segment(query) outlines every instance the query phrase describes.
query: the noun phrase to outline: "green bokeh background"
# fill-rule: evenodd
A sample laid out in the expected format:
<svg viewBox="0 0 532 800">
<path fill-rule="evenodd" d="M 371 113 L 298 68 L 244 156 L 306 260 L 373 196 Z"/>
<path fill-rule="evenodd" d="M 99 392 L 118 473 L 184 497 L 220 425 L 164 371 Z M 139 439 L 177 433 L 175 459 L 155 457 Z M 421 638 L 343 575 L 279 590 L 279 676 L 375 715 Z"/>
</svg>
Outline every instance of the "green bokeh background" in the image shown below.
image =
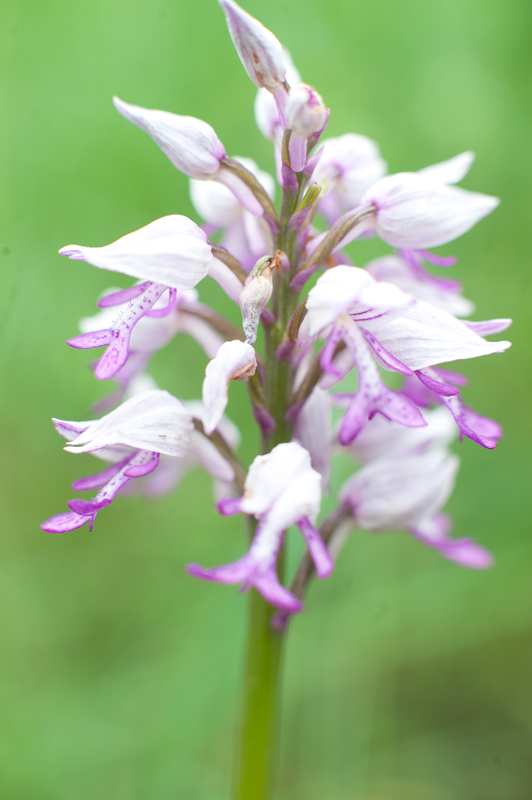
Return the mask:
<svg viewBox="0 0 532 800">
<path fill-rule="evenodd" d="M 201 583 L 184 575 L 185 562 L 222 563 L 243 552 L 241 521 L 215 515 L 208 478 L 190 473 L 178 493 L 156 502 L 124 497 L 99 516 L 96 526 L 55 537 L 40 532 L 39 522 L 64 508 L 73 479 L 94 469 L 91 457 L 65 455 L 49 418 L 84 419 L 91 403 L 105 392 L 87 368 L 91 355 L 64 346 L 81 316 L 94 313 L 96 296 L 113 281 L 103 271 L 58 257 L 57 249 L 70 242 L 101 245 L 168 213 L 193 214 L 186 181 L 146 136 L 117 115 L 109 101 L 114 93 L 135 104 L 199 116 L 211 123 L 231 154 L 252 155 L 263 168 L 272 169 L 271 149 L 256 129 L 252 113 L 254 90 L 235 55 L 216 0 L 82 0 L 4 0 L 0 13 L 1 105 L 0 262 L 2 266 L 0 420 L 2 431 L 0 573 L 0 798 L 11 800 L 227 800 L 244 631 L 245 599 L 233 588 Z M 332 579 L 311 589 L 306 613 L 293 622 L 287 654 L 279 800 L 530 800 L 532 782 L 531 627 L 531 543 L 529 538 L 530 384 L 530 66 L 531 6 L 529 0 L 378 0 L 374 2 L 251 0 L 245 5 L 289 47 L 305 81 L 316 86 L 332 109 L 330 134 L 357 131 L 378 140 L 392 172 L 417 169 L 471 148 L 479 158 L 463 185 L 502 197 L 501 208 L 446 250 L 461 257 L 454 271 L 477 304 L 477 318 L 514 316 L 511 351 L 464 365 L 471 382 L 465 398 L 480 412 L 502 421 L 507 436 L 494 452 L 485 451 L 468 441 L 457 447 L 464 461 L 451 504 L 456 536 L 473 535 L 496 554 L 496 568 L 480 575 L 450 564 L 404 534 L 351 537 Z M 199 395 L 205 360 L 197 345 L 180 337 L 154 359 L 152 371 L 161 386 L 186 399 Z M 228 412 L 243 430 L 242 458 L 251 460 L 257 443 L 243 386 L 234 386 Z M 201 298 L 234 316 L 229 302 L 207 281 L 200 288 Z"/>
</svg>

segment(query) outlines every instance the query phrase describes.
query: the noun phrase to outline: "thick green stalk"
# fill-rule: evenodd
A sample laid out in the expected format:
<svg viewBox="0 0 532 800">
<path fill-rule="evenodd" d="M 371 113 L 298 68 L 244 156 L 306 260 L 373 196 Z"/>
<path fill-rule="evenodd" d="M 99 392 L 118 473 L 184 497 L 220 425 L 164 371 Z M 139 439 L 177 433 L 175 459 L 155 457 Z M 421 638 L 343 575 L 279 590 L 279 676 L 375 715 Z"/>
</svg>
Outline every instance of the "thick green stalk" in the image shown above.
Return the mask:
<svg viewBox="0 0 532 800">
<path fill-rule="evenodd" d="M 272 797 L 279 724 L 281 673 L 283 634 L 272 629 L 271 618 L 276 611 L 252 588 L 249 593 L 249 609 L 242 717 L 239 735 L 240 745 L 237 757 L 233 800 L 268 800 Z"/>
<path fill-rule="evenodd" d="M 249 607 L 242 715 L 240 724 L 233 798 L 237 800 L 272 800 L 279 722 L 283 632 L 275 630 L 271 624 L 273 615 L 277 612 L 254 588 L 249 591 Z M 265 330 L 264 393 L 267 408 L 276 426 L 271 433 L 263 436 L 262 451 L 267 454 L 278 444 L 291 441 L 292 426 L 285 418 L 292 391 L 293 371 L 290 365 L 277 360 L 276 354 L 289 320 L 297 305 L 298 296 L 288 285 L 298 265 L 294 263 L 296 234 L 288 224 L 300 198 L 302 183 L 300 176 L 292 194 L 285 192 L 282 203 L 281 224 L 276 248 L 283 251 L 290 261 L 289 271 L 275 270 L 273 277 L 272 311 L 276 322 Z M 284 544 L 278 556 L 279 578 L 283 578 Z"/>
</svg>

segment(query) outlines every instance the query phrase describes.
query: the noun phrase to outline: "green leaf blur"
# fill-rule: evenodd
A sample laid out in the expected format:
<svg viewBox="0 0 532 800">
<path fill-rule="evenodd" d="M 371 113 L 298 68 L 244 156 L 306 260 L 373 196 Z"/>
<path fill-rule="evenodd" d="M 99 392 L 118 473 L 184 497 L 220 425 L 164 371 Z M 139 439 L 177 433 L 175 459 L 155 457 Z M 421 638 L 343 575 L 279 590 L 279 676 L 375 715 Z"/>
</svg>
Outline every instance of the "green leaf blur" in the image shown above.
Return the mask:
<svg viewBox="0 0 532 800">
<path fill-rule="evenodd" d="M 158 502 L 123 497 L 98 517 L 95 527 L 54 537 L 39 530 L 39 522 L 65 509 L 71 481 L 94 470 L 91 457 L 66 454 L 49 418 L 86 419 L 90 405 L 107 391 L 87 369 L 92 354 L 70 349 L 63 342 L 77 332 L 77 318 L 94 313 L 97 295 L 106 287 L 128 281 L 56 255 L 68 242 L 101 246 L 167 213 L 193 214 L 187 183 L 146 135 L 117 115 L 110 101 L 114 93 L 131 103 L 197 116 L 212 124 L 230 154 L 250 155 L 271 172 L 273 156 L 255 126 L 252 109 L 255 92 L 234 51 L 216 0 L 84 0 L 4 0 L 0 14 L 1 105 L 0 292 L 1 413 L 0 662 L 0 798 L 19 800 L 228 800 L 246 601 L 234 588 L 205 584 L 184 575 L 188 560 L 211 565 L 234 559 L 246 546 L 239 520 L 216 516 L 208 479 L 200 473 L 189 474 L 179 492 Z M 472 148 L 478 158 L 464 186 L 502 197 L 502 207 L 444 252 L 460 256 L 454 274 L 477 304 L 477 319 L 513 315 L 511 351 L 464 365 L 471 382 L 464 397 L 477 410 L 502 422 L 507 436 L 493 453 L 467 442 L 456 447 L 464 459 L 450 508 L 457 536 L 473 535 L 496 554 L 496 568 L 480 575 L 450 564 L 406 535 L 353 535 L 331 580 L 311 588 L 307 612 L 293 622 L 288 644 L 279 800 L 529 800 L 532 775 L 531 639 L 530 442 L 530 227 L 530 43 L 532 7 L 527 0 L 384 0 L 380 2 L 251 0 L 244 4 L 287 45 L 306 82 L 314 84 L 332 110 L 329 135 L 355 130 L 378 140 L 391 171 L 414 170 Z M 158 384 L 183 398 L 198 397 L 206 359 L 195 344 L 179 336 L 152 364 Z M 232 386 L 229 413 L 246 435 L 241 454 L 249 463 L 257 444 L 244 386 Z M 236 318 L 230 302 L 206 280 L 200 296 Z"/>
</svg>

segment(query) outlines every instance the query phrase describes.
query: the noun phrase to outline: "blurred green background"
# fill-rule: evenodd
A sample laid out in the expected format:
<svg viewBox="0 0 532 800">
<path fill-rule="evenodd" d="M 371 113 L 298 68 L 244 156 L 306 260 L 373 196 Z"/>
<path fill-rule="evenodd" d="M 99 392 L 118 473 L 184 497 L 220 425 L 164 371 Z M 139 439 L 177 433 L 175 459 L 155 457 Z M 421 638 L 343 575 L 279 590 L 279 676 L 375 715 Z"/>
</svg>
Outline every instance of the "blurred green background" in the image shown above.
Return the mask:
<svg viewBox="0 0 532 800">
<path fill-rule="evenodd" d="M 1 168 L 0 261 L 2 265 L 0 419 L 2 431 L 0 573 L 0 798 L 11 800 L 227 800 L 246 604 L 235 588 L 206 584 L 185 576 L 183 566 L 190 559 L 208 565 L 229 561 L 244 550 L 240 521 L 216 516 L 208 478 L 190 473 L 178 493 L 157 502 L 124 497 L 99 516 L 93 534 L 85 528 L 58 537 L 42 533 L 38 523 L 65 508 L 72 480 L 96 469 L 92 458 L 65 454 L 49 418 L 86 419 L 91 403 L 106 392 L 86 367 L 92 355 L 65 347 L 81 316 L 94 313 L 97 294 L 117 280 L 89 265 L 60 258 L 56 250 L 68 243 L 103 245 L 167 213 L 193 214 L 186 181 L 147 137 L 119 116 L 110 104 L 113 93 L 132 103 L 202 117 L 214 126 L 230 154 L 249 155 L 272 171 L 271 149 L 255 128 L 252 107 L 255 91 L 236 58 L 216 0 L 83 0 L 4 0 L 1 11 Z M 414 170 L 472 148 L 479 157 L 464 186 L 502 197 L 501 208 L 446 250 L 461 258 L 454 271 L 477 304 L 476 319 L 513 315 L 510 352 L 464 365 L 471 382 L 465 396 L 475 409 L 502 422 L 507 436 L 493 453 L 467 442 L 456 447 L 464 462 L 450 507 L 457 536 L 473 535 L 496 554 L 496 568 L 480 575 L 450 564 L 404 534 L 351 537 L 332 579 L 311 589 L 307 612 L 293 622 L 287 653 L 279 800 L 530 800 L 532 776 L 530 480 L 530 187 L 530 45 L 532 9 L 529 0 L 381 0 L 377 2 L 250 0 L 245 5 L 288 46 L 305 80 L 317 87 L 332 110 L 329 134 L 357 131 L 378 140 L 391 171 Z M 194 343 L 179 337 L 152 362 L 158 383 L 183 398 L 198 397 L 206 359 Z M 251 460 L 257 444 L 243 386 L 234 386 L 228 411 L 244 431 L 243 459 Z M 216 287 L 204 281 L 201 298 L 235 314 Z"/>
</svg>

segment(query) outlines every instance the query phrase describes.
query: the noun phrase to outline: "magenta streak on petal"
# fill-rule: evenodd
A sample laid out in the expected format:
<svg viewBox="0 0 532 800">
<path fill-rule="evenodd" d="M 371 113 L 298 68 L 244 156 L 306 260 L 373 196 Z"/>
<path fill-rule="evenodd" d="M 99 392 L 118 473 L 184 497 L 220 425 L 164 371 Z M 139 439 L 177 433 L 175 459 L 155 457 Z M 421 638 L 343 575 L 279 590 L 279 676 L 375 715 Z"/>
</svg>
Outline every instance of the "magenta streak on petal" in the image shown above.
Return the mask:
<svg viewBox="0 0 532 800">
<path fill-rule="evenodd" d="M 410 533 L 423 543 L 439 551 L 442 556 L 465 567 L 473 569 L 487 569 L 493 564 L 493 557 L 487 550 L 478 544 L 471 538 L 452 539 L 449 537 L 450 521 L 446 514 L 437 514 L 428 521 L 432 535 L 429 535 L 423 524 L 410 528 Z"/>
<path fill-rule="evenodd" d="M 423 370 L 416 370 L 415 373 L 421 382 L 436 394 L 447 397 L 459 394 L 459 389 L 454 386 L 436 380 L 429 375 L 424 373 Z"/>
<path fill-rule="evenodd" d="M 160 458 L 160 453 L 152 453 L 152 459 L 148 463 L 131 466 L 124 471 L 124 477 L 133 478 L 143 477 L 153 472 L 159 464 Z"/>
<path fill-rule="evenodd" d="M 333 357 L 337 346 L 343 337 L 343 333 L 342 328 L 338 325 L 334 325 L 320 353 L 320 364 L 324 372 L 338 377 L 342 375 L 341 371 L 334 365 Z"/>
<path fill-rule="evenodd" d="M 498 440 L 503 436 L 502 428 L 496 421 L 478 414 L 463 403 L 459 395 L 445 396 L 440 392 L 436 395 L 430 388 L 429 390 L 434 402 L 446 405 L 455 420 L 462 438 L 464 435 L 487 449 L 495 449 Z M 431 378 L 437 383 L 438 374 L 445 371 L 427 367 L 423 372 L 425 377 Z M 464 378 L 458 374 L 447 372 L 445 377 Z M 423 382 L 428 389 L 428 385 L 424 380 Z M 411 391 L 407 392 L 411 397 Z"/>
<path fill-rule="evenodd" d="M 69 511 L 54 516 L 39 526 L 43 530 L 50 533 L 62 533 L 76 529 L 86 524 L 91 519 L 87 516 L 81 516 L 71 511 Z"/>
<path fill-rule="evenodd" d="M 139 321 L 153 306 L 162 294 L 169 288 L 159 283 L 151 283 L 148 289 L 140 296 L 135 299 L 109 330 L 111 340 L 106 351 L 98 363 L 94 372 L 96 379 L 105 380 L 111 378 L 123 367 L 127 360 L 129 352 L 129 342 L 134 327 Z"/>
<path fill-rule="evenodd" d="M 219 500 L 216 507 L 218 511 L 221 515 L 227 516 L 231 516 L 242 512 L 241 506 L 242 502 L 242 498 L 224 498 Z"/>
<path fill-rule="evenodd" d="M 464 324 L 469 328 L 481 336 L 486 336 L 500 333 L 506 330 L 512 324 L 512 320 L 508 319 L 495 319 L 484 321 L 474 322 L 472 321 L 464 320 Z"/>
<path fill-rule="evenodd" d="M 457 424 L 461 434 L 469 438 L 487 449 L 494 449 L 499 439 L 503 436 L 501 428 L 496 421 L 478 414 L 464 404 L 458 396 L 453 397 L 443 398 L 443 401 L 453 416 Z"/>
<path fill-rule="evenodd" d="M 148 281 L 143 283 L 105 296 L 98 301 L 97 305 L 101 308 L 105 308 L 123 304 L 131 301 L 140 295 L 149 287 L 151 282 Z"/>
<path fill-rule="evenodd" d="M 130 480 L 130 476 L 125 474 L 128 470 L 138 465 L 144 465 L 151 462 L 153 458 L 153 454 L 151 451 L 141 450 L 129 458 L 124 460 L 123 466 L 110 479 L 100 490 L 94 499 L 89 501 L 77 499 L 69 501 L 66 505 L 77 515 L 86 517 L 86 521 L 90 521 L 91 531 L 97 512 L 101 509 L 110 505 L 118 491 Z M 75 527 L 80 527 L 81 523 Z"/>
<path fill-rule="evenodd" d="M 111 339 L 111 335 L 109 329 L 85 333 L 67 340 L 67 344 L 72 347 L 78 349 L 89 349 L 109 345 Z"/>
<path fill-rule="evenodd" d="M 409 376 L 413 374 L 412 370 L 407 366 L 401 362 L 385 349 L 371 333 L 363 328 L 361 328 L 362 334 L 371 347 L 384 364 L 395 371 L 399 372 L 404 375 Z"/>
<path fill-rule="evenodd" d="M 414 276 L 419 280 L 431 283 L 438 287 L 443 291 L 458 292 L 462 291 L 462 286 L 460 282 L 450 279 L 432 275 L 423 268 L 421 261 L 418 255 L 418 251 L 406 250 L 400 250 L 399 254 L 409 265 Z"/>
<path fill-rule="evenodd" d="M 315 566 L 317 576 L 322 579 L 329 577 L 334 568 L 334 562 L 318 531 L 316 530 L 307 517 L 301 517 L 296 523 L 302 533 Z"/>
<path fill-rule="evenodd" d="M 131 460 L 131 456 L 129 456 L 117 463 L 112 465 L 106 469 L 99 473 L 76 480 L 71 487 L 74 491 L 82 491 L 93 490 L 102 487 Z"/>
<path fill-rule="evenodd" d="M 426 261 L 436 266 L 443 267 L 450 267 L 455 266 L 458 260 L 456 256 L 445 257 L 439 256 L 426 250 L 417 250 L 416 252 Z"/>
<path fill-rule="evenodd" d="M 360 312 L 353 314 L 349 314 L 355 321 L 360 323 L 373 320 L 381 318 L 390 312 L 386 311 L 379 314 L 376 314 L 372 316 L 364 316 L 362 315 L 368 312 Z"/>
<path fill-rule="evenodd" d="M 162 318 L 169 315 L 173 310 L 176 304 L 177 298 L 177 290 L 174 288 L 169 288 L 169 297 L 167 306 L 163 308 L 154 308 L 145 313 L 147 317 L 158 318 Z"/>
<path fill-rule="evenodd" d="M 358 372 L 359 385 L 341 422 L 338 437 L 342 445 L 350 444 L 361 431 L 367 422 L 378 412 L 388 419 L 408 427 L 419 427 L 427 425 L 418 408 L 404 395 L 392 391 L 383 383 L 368 346 L 358 325 L 349 317 L 344 317 L 344 321 L 336 326 L 342 330 L 342 336 L 352 356 Z"/>
<path fill-rule="evenodd" d="M 85 259 L 80 249 L 75 245 L 67 246 L 62 248 L 58 251 L 60 255 L 65 256 L 72 260 L 85 260 Z"/>
</svg>

